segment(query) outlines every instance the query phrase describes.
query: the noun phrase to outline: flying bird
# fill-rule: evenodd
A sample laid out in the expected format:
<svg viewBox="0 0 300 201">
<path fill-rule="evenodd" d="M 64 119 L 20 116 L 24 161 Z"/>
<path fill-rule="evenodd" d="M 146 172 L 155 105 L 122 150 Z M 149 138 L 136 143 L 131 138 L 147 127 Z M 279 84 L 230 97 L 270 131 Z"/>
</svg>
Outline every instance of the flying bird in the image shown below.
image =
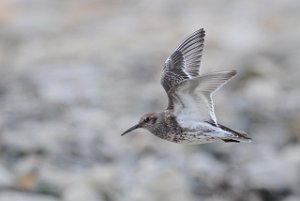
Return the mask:
<svg viewBox="0 0 300 201">
<path fill-rule="evenodd" d="M 180 43 L 171 55 L 165 61 L 161 76 L 161 83 L 168 96 L 168 105 L 166 110 L 162 112 L 151 112 L 146 114 L 141 117 L 138 123 L 121 134 L 122 136 L 138 128 L 143 128 L 149 131 L 156 136 L 162 139 L 181 144 L 199 144 L 213 142 L 221 140 L 225 142 L 251 142 L 251 138 L 245 133 L 234 130 L 218 123 L 215 113 L 212 95 L 233 77 L 237 73 L 235 70 L 223 71 L 205 74 L 200 74 L 200 64 L 203 50 L 205 33 L 204 29 L 200 29 L 193 33 Z"/>
</svg>

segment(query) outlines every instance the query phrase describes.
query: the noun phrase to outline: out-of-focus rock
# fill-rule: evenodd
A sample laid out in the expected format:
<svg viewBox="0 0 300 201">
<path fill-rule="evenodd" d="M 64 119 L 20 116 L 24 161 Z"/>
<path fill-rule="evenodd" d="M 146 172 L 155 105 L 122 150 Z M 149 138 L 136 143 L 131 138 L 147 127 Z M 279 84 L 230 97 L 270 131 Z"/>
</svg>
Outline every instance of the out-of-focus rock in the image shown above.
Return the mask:
<svg viewBox="0 0 300 201">
<path fill-rule="evenodd" d="M 8 191 L 4 192 L 1 192 L 0 195 L 0 201 L 60 201 L 60 199 L 53 197 L 45 195 L 39 195 L 32 193 L 27 193 L 15 191 Z"/>
<path fill-rule="evenodd" d="M 286 126 L 288 132 L 290 136 L 291 137 L 297 139 L 299 142 L 300 140 L 300 117 L 298 112 L 294 111 L 294 112 L 298 114 L 294 115 L 291 115 L 285 119 L 284 118 L 284 122 L 283 122 Z"/>
<path fill-rule="evenodd" d="M 110 165 L 103 165 L 105 166 L 97 165 L 99 166 L 92 167 L 87 173 L 87 179 L 95 189 L 101 193 L 108 195 L 113 197 L 116 191 L 119 184 L 118 183 L 119 176 L 118 167 L 117 167 Z"/>
<path fill-rule="evenodd" d="M 187 173 L 184 174 L 187 174 L 193 181 L 195 186 L 194 191 L 200 194 L 202 194 L 213 189 L 214 189 L 214 187 L 219 185 L 223 182 L 224 176 L 228 170 L 226 166 L 205 153 L 196 153 L 189 157 L 186 164 L 187 170 L 186 168 Z"/>
<path fill-rule="evenodd" d="M 13 172 L 11 172 L 5 167 L 0 163 L 0 188 L 7 187 L 9 187 L 13 185 L 14 183 L 14 177 L 12 173 Z"/>
<path fill-rule="evenodd" d="M 297 196 L 290 196 L 284 199 L 282 200 L 285 201 L 299 201 L 299 197 Z"/>
<path fill-rule="evenodd" d="M 74 183 L 80 183 L 85 181 L 85 176 L 81 171 L 69 170 L 60 169 L 56 167 L 48 166 L 43 166 L 40 170 L 38 184 L 41 188 L 46 188 L 45 190 L 49 189 L 50 191 L 55 190 L 57 194 L 59 194 L 63 191 L 69 186 Z"/>
<path fill-rule="evenodd" d="M 223 196 L 219 196 L 215 195 L 208 198 L 202 200 L 204 201 L 229 201 L 232 199 Z M 251 201 L 257 201 L 255 200 L 248 200 Z"/>
<path fill-rule="evenodd" d="M 64 191 L 62 199 L 64 201 L 81 201 L 85 200 L 92 201 L 103 201 L 103 200 L 99 194 L 93 189 L 93 187 L 86 183 L 75 183 L 70 186 Z"/>
<path fill-rule="evenodd" d="M 173 167 L 167 167 L 161 166 L 157 171 L 157 173 L 151 178 L 147 181 L 146 187 L 150 192 L 152 196 L 152 200 L 161 200 L 172 201 L 189 200 L 193 197 L 191 197 L 191 192 L 189 191 L 187 183 L 184 178 L 182 174 L 178 170 Z"/>
<path fill-rule="evenodd" d="M 293 160 L 289 161 L 280 153 L 274 150 L 272 151 L 264 148 L 264 154 L 259 156 L 246 166 L 246 170 L 247 174 L 245 175 L 247 183 L 251 189 L 262 189 L 277 190 L 284 189 L 289 188 L 287 189 L 292 189 L 300 187 L 298 182 L 299 170 L 299 166 L 298 168 Z"/>
</svg>

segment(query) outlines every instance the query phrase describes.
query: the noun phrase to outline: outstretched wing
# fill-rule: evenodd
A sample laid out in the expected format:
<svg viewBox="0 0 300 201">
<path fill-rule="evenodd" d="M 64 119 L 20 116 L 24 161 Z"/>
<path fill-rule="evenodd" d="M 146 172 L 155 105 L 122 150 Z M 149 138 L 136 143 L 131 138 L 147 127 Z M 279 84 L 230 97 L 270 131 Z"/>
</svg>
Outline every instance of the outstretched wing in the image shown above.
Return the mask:
<svg viewBox="0 0 300 201">
<path fill-rule="evenodd" d="M 177 85 L 183 81 L 189 79 L 199 76 L 199 71 L 203 47 L 205 33 L 204 29 L 199 29 L 186 38 L 183 42 L 178 45 L 178 46 L 172 54 L 165 62 L 161 77 L 161 83 L 167 93 L 168 93 L 171 88 Z"/>
<path fill-rule="evenodd" d="M 213 102 L 212 98 L 212 94 L 220 88 L 232 78 L 236 73 L 235 69 L 232 71 L 224 71 L 213 73 L 208 74 L 191 79 L 182 81 L 181 83 L 171 89 L 168 94 L 170 100 L 168 108 L 169 110 L 173 110 L 173 115 L 177 116 L 177 120 L 183 122 L 190 122 L 211 121 L 217 125 L 217 120 L 215 115 Z"/>
</svg>

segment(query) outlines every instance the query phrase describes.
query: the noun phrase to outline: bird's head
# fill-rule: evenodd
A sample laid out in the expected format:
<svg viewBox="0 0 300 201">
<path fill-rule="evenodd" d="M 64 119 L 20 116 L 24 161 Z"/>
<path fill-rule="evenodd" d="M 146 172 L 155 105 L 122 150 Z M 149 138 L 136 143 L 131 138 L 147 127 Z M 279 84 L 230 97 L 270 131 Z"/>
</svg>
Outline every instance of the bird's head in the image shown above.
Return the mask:
<svg viewBox="0 0 300 201">
<path fill-rule="evenodd" d="M 133 126 L 127 130 L 123 133 L 121 134 L 122 136 L 134 130 L 139 128 L 143 128 L 149 130 L 151 132 L 154 128 L 154 126 L 158 118 L 158 113 L 148 113 L 144 115 L 143 115 L 140 119 L 139 123 Z"/>
</svg>

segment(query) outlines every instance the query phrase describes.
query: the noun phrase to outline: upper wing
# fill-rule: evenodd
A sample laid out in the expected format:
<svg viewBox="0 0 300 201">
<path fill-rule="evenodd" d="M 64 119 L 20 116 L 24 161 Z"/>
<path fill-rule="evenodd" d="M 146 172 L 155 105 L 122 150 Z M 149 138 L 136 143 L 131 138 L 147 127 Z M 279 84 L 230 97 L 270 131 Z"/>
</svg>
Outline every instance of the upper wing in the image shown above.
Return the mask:
<svg viewBox="0 0 300 201">
<path fill-rule="evenodd" d="M 199 71 L 203 47 L 205 33 L 204 29 L 199 29 L 186 38 L 175 50 L 169 58 L 165 62 L 161 77 L 161 83 L 167 93 L 168 93 L 170 89 L 180 83 L 184 80 L 193 78 L 199 76 Z"/>
<path fill-rule="evenodd" d="M 197 121 L 197 122 L 210 120 L 217 125 L 216 117 L 214 111 L 214 107 L 212 98 L 212 94 L 220 88 L 230 79 L 237 74 L 235 70 L 231 71 L 225 71 L 208 74 L 184 81 L 179 84 L 171 89 L 168 94 L 170 99 L 168 109 L 173 110 L 174 115 L 177 116 L 177 120 L 182 121 L 190 122 Z"/>
</svg>

